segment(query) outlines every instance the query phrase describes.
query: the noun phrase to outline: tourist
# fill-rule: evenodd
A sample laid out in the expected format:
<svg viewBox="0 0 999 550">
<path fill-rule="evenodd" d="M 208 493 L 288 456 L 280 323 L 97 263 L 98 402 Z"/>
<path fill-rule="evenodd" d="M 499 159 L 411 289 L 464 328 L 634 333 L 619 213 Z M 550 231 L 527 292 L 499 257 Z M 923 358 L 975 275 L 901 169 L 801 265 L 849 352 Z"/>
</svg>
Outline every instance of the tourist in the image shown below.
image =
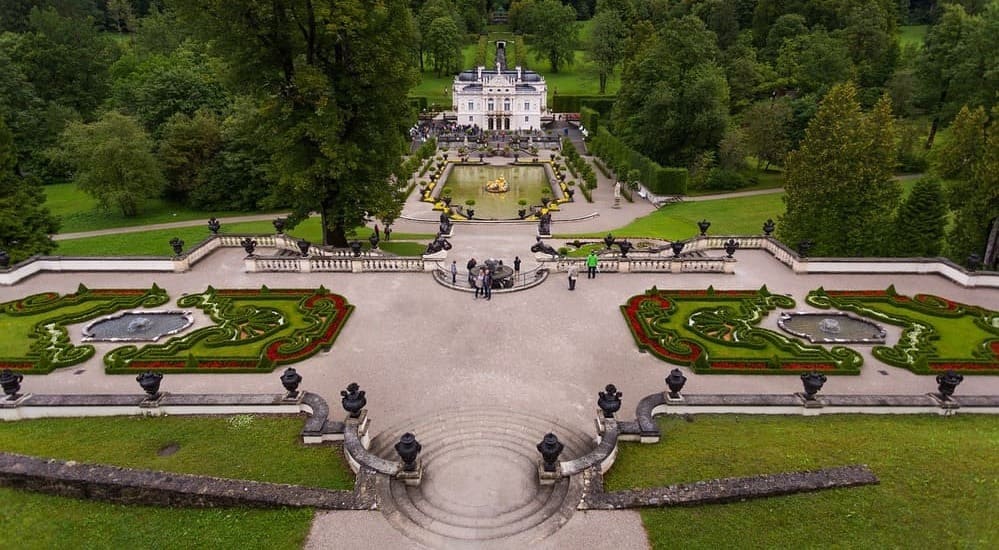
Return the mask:
<svg viewBox="0 0 999 550">
<path fill-rule="evenodd" d="M 596 273 L 598 264 L 598 258 L 595 252 L 591 250 L 586 260 L 587 271 L 588 275 L 588 279 L 592 279 L 596 277 Z"/>
<path fill-rule="evenodd" d="M 483 267 L 479 272 L 475 279 L 475 298 L 479 298 L 478 297 L 480 293 L 485 297 L 485 289 L 484 285 L 485 281 L 485 270 Z"/>
<path fill-rule="evenodd" d="M 575 263 L 571 263 L 568 269 L 568 276 L 569 290 L 572 291 L 574 290 L 578 276 L 578 269 Z"/>
<path fill-rule="evenodd" d="M 468 281 L 470 287 L 475 287 L 475 274 L 474 269 L 477 264 L 476 258 L 472 258 L 467 262 L 466 267 L 468 274 Z"/>
<path fill-rule="evenodd" d="M 450 268 L 451 273 L 452 277 L 452 285 L 456 285 L 456 281 L 457 269 L 456 261 L 452 261 Z"/>
<path fill-rule="evenodd" d="M 491 300 L 492 280 L 492 272 L 486 269 L 483 269 L 483 294 L 487 300 Z"/>
<path fill-rule="evenodd" d="M 514 267 L 515 277 L 519 274 L 521 265 L 521 261 L 519 257 L 520 256 L 515 256 L 514 263 L 513 261 Z"/>
</svg>

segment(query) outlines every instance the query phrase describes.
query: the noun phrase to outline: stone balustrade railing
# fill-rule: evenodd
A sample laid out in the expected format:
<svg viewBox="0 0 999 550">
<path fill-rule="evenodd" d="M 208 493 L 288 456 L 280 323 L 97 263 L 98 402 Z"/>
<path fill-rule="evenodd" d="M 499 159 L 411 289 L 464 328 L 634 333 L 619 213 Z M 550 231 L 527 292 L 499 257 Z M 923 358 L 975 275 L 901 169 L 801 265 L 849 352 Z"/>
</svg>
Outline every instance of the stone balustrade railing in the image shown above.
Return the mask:
<svg viewBox="0 0 999 550">
<path fill-rule="evenodd" d="M 804 258 L 771 236 L 727 236 L 696 236 L 686 241 L 684 252 L 723 251 L 727 241 L 734 238 L 740 250 L 753 249 L 764 250 L 795 273 L 890 274 L 936 274 L 965 287 L 999 288 L 999 272 L 969 271 L 945 258 Z M 141 257 L 83 257 L 35 256 L 8 268 L 0 268 L 0 286 L 12 285 L 37 273 L 66 271 L 85 272 L 185 272 L 217 250 L 224 248 L 241 248 L 244 237 L 256 239 L 258 248 L 298 252 L 297 241 L 285 235 L 240 235 L 226 234 L 210 236 L 179 256 Z M 364 251 L 357 257 L 349 249 L 327 249 L 312 247 L 307 258 L 292 256 L 250 256 L 244 261 L 247 272 L 432 272 L 436 263 L 447 258 L 444 251 L 420 257 L 383 256 L 379 251 Z M 737 260 L 722 255 L 673 257 L 667 249 L 652 253 L 634 250 L 627 257 L 603 256 L 598 267 L 601 272 L 670 273 L 696 272 L 711 273 L 734 273 Z M 546 268 L 565 272 L 572 263 L 585 273 L 585 258 L 555 258 L 539 253 L 535 258 Z"/>
</svg>

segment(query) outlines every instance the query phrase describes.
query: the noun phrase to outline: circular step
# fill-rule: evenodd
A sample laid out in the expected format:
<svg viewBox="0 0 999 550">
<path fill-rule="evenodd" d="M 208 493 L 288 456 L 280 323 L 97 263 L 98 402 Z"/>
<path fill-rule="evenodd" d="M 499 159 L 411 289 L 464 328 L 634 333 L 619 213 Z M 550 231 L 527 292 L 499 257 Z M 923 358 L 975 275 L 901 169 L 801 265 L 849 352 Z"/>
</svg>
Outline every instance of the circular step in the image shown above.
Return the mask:
<svg viewBox="0 0 999 550">
<path fill-rule="evenodd" d="M 596 446 L 595 437 L 584 434 L 546 418 L 518 411 L 484 407 L 440 411 L 379 433 L 371 442 L 369 451 L 388 460 L 399 460 L 393 447 L 403 433 L 413 432 L 423 447 L 420 458 L 424 470 L 421 486 L 411 487 L 395 480 L 383 480 L 380 485 L 381 509 L 392 525 L 411 538 L 432 547 L 507 547 L 529 544 L 549 536 L 568 520 L 578 504 L 582 489 L 579 482 L 564 478 L 552 485 L 540 486 L 536 467 L 541 457 L 535 446 L 547 432 L 555 432 L 566 447 L 559 460 L 568 460 L 586 454 Z"/>
</svg>

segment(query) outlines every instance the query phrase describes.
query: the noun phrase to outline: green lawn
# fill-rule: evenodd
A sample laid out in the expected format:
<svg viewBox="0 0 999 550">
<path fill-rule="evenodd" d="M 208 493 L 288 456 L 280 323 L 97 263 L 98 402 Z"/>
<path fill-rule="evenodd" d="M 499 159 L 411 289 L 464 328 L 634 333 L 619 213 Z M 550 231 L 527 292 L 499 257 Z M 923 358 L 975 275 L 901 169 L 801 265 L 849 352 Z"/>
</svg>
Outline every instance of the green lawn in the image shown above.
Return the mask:
<svg viewBox="0 0 999 550">
<path fill-rule="evenodd" d="M 298 442 L 304 419 L 300 417 L 238 415 L 229 417 L 102 417 L 28 420 L 0 423 L 0 450 L 42 457 L 173 472 L 348 490 L 353 488 L 353 474 L 345 462 L 339 446 L 305 445 Z M 179 451 L 169 456 L 159 456 L 157 451 L 172 443 L 179 444 Z M 281 389 L 275 376 L 275 391 Z"/>
<path fill-rule="evenodd" d="M 354 477 L 345 463 L 339 446 L 305 446 L 298 442 L 302 418 L 241 415 L 227 418 L 205 417 L 126 417 L 67 419 L 48 419 L 0 423 L 0 450 L 31 455 L 160 470 L 351 490 Z M 313 514 L 311 509 L 260 510 L 243 508 L 191 509 L 109 504 L 0 488 L 0 518 L 4 518 L 4 540 L 17 541 L 16 547 L 28 549 L 69 548 L 163 548 L 185 550 L 190 548 L 281 549 L 300 548 L 306 539 Z M 159 457 L 156 451 L 172 443 L 179 443 L 180 449 L 171 456 Z"/>
<path fill-rule="evenodd" d="M 206 225 L 171 229 L 163 229 L 128 233 L 124 233 L 57 241 L 58 247 L 52 255 L 69 256 L 165 256 L 173 254 L 169 241 L 176 236 L 185 242 L 184 250 L 189 250 L 210 235 Z M 398 233 L 393 232 L 393 240 L 387 243 L 383 240 L 379 247 L 387 251 L 402 255 L 415 251 L 413 243 L 395 242 L 407 240 L 431 241 L 434 235 L 426 234 Z M 220 233 L 241 234 L 271 234 L 275 231 L 272 223 L 267 221 L 223 224 Z M 295 228 L 287 231 L 288 235 L 318 243 L 322 241 L 320 221 L 317 216 L 304 221 Z M 367 239 L 373 231 L 366 227 L 357 228 L 355 236 L 367 245 Z M 421 253 L 426 247 L 426 243 L 416 246 Z"/>
<path fill-rule="evenodd" d="M 75 183 L 64 183 L 43 186 L 47 198 L 46 205 L 52 213 L 61 219 L 60 233 L 66 233 L 179 221 L 203 218 L 206 222 L 212 216 L 218 217 L 235 216 L 267 212 L 204 211 L 194 210 L 184 205 L 158 198 L 145 201 L 138 216 L 132 217 L 125 217 L 116 212 L 108 212 L 100 209 L 97 202 L 89 195 L 79 190 Z"/>
<path fill-rule="evenodd" d="M 782 548 L 787 546 L 814 548 L 922 548 L 929 543 L 942 548 L 994 548 L 999 546 L 999 529 L 992 506 L 999 500 L 999 424 L 991 415 L 966 415 L 950 417 L 903 415 L 835 415 L 812 417 L 705 415 L 659 418 L 665 441 L 655 445 L 622 444 L 615 464 L 605 478 L 609 490 L 666 485 L 720 477 L 742 476 L 864 463 L 882 480 L 880 485 L 818 492 L 737 503 L 641 511 L 654 548 L 676 548 L 678 540 L 688 548 Z"/>
<path fill-rule="evenodd" d="M 903 48 L 910 45 L 916 46 L 918 47 L 922 45 L 929 26 L 927 25 L 908 25 L 908 26 L 899 26 L 899 46 Z"/>
<path fill-rule="evenodd" d="M 698 233 L 697 222 L 702 219 L 707 219 L 712 223 L 708 234 L 724 235 L 735 234 L 747 235 L 762 234 L 761 224 L 768 218 L 776 219 L 784 210 L 781 193 L 704 201 L 689 201 L 668 205 L 625 226 L 611 231 L 617 238 L 641 238 L 687 239 Z M 607 232 L 582 234 L 559 234 L 556 238 L 602 238 Z"/>
<path fill-rule="evenodd" d="M 0 518 L 4 519 L 4 539 L 11 543 L 11 547 L 26 550 L 47 550 L 57 548 L 76 548 L 116 550 L 126 548 L 155 548 L 163 550 L 188 550 L 194 548 L 253 550 L 298 549 L 302 547 L 308 534 L 313 514 L 312 509 L 288 509 L 270 510 L 239 508 L 195 509 L 124 505 L 82 500 L 0 488 Z"/>
</svg>

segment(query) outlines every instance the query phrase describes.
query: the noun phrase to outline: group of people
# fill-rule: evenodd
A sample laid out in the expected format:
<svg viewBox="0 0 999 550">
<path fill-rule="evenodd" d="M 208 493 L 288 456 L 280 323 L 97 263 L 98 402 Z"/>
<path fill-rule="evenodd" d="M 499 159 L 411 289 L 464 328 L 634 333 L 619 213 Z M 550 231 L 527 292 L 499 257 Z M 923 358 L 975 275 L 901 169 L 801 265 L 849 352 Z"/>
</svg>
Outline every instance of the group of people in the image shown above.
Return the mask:
<svg viewBox="0 0 999 550">
<path fill-rule="evenodd" d="M 599 259 L 594 250 L 590 252 L 586 259 L 587 273 L 587 278 L 592 279 L 596 278 L 597 268 L 599 263 Z M 569 290 L 572 291 L 575 289 L 576 282 L 578 278 L 578 269 L 575 263 L 569 265 L 568 270 L 568 278 Z"/>
<path fill-rule="evenodd" d="M 466 265 L 468 277 L 469 286 L 474 289 L 474 299 L 478 299 L 481 296 L 487 300 L 491 300 L 493 284 L 493 272 L 489 265 L 479 266 L 476 258 L 471 258 Z M 450 268 L 453 285 L 457 285 L 457 277 L 458 269 L 456 261 L 452 261 Z M 521 260 L 518 255 L 514 260 L 513 264 L 514 268 L 514 276 L 519 275 L 521 264 Z M 490 265 L 490 260 L 485 263 Z M 502 266 L 502 261 L 498 263 Z"/>
</svg>

